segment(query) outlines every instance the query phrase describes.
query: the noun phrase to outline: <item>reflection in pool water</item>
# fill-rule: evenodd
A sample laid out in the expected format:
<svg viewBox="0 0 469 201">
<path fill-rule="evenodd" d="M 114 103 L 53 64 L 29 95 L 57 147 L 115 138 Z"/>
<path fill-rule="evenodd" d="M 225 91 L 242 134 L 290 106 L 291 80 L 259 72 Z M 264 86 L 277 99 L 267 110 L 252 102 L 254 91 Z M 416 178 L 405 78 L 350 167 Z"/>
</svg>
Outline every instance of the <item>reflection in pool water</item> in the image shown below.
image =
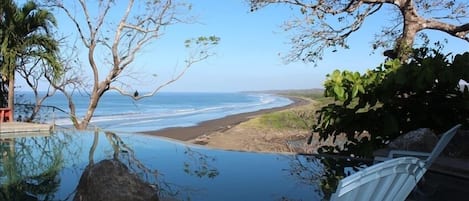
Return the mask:
<svg viewBox="0 0 469 201">
<path fill-rule="evenodd" d="M 80 179 L 86 167 L 107 159 L 116 160 L 125 165 L 129 171 L 138 176 L 141 180 L 154 187 L 161 200 L 324 200 L 334 190 L 337 180 L 344 176 L 344 165 L 355 167 L 363 164 L 329 157 L 318 158 L 313 156 L 240 152 L 209 149 L 203 147 L 189 145 L 156 137 L 133 134 L 115 134 L 107 132 L 87 132 L 61 131 L 50 136 L 26 137 L 11 139 L 1 139 L 0 153 L 2 158 L 0 164 L 0 179 L 1 185 L 0 200 L 73 200 Z M 108 196 L 112 201 L 112 195 Z"/>
</svg>

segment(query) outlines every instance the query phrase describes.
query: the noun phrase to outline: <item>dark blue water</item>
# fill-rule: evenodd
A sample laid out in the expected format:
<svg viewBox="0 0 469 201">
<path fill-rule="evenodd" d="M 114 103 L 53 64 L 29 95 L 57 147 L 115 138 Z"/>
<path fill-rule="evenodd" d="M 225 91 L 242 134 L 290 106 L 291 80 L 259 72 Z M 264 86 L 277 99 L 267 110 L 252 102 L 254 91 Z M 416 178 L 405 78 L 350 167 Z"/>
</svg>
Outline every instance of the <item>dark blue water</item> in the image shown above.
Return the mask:
<svg viewBox="0 0 469 201">
<path fill-rule="evenodd" d="M 157 187 L 156 192 L 161 200 L 191 200 L 196 201 L 227 200 L 321 200 L 326 199 L 339 176 L 343 175 L 347 165 L 351 167 L 359 165 L 355 162 L 352 166 L 349 161 L 330 158 L 318 158 L 314 156 L 279 154 L 268 154 L 227 151 L 212 149 L 165 140 L 155 137 L 132 134 L 123 134 L 64 131 L 60 131 L 50 136 L 25 137 L 13 139 L 0 139 L 0 151 L 2 158 L 0 165 L 0 181 L 1 185 L 0 200 L 60 200 L 72 200 L 77 188 L 78 182 L 86 166 L 90 164 L 95 164 L 104 159 L 116 159 L 126 165 L 131 173 L 137 175 L 140 179 Z M 94 141 L 98 145 L 91 152 Z"/>
<path fill-rule="evenodd" d="M 155 96 L 138 101 L 134 101 L 128 97 L 124 97 L 117 93 L 106 93 L 100 102 L 91 123 L 91 127 L 97 127 L 122 132 L 133 132 L 157 130 L 169 127 L 179 127 L 195 125 L 203 121 L 220 118 L 229 115 L 288 105 L 293 102 L 287 98 L 266 94 L 244 93 L 175 93 L 163 92 Z M 58 94 L 46 100 L 43 105 L 57 107 L 67 112 L 66 113 L 46 107 L 41 111 L 43 117 L 46 117 L 45 122 L 51 122 L 63 127 L 70 127 L 71 123 L 68 114 L 68 103 L 63 95 Z M 86 111 L 89 100 L 89 96 L 76 94 L 74 98 L 77 109 L 78 118 L 82 118 Z M 23 97 L 18 101 L 25 102 L 30 102 L 33 100 L 32 93 L 23 92 Z"/>
</svg>

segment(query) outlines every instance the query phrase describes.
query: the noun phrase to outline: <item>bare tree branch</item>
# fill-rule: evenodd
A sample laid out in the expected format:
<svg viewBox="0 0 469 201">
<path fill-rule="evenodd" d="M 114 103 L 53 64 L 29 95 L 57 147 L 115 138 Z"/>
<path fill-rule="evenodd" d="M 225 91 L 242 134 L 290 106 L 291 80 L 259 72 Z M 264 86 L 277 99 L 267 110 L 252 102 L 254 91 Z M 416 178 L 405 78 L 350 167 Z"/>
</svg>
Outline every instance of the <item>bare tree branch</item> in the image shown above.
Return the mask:
<svg viewBox="0 0 469 201">
<path fill-rule="evenodd" d="M 445 32 L 453 36 L 464 40 L 469 42 L 469 35 L 468 37 L 469 31 L 469 23 L 468 23 L 458 26 L 453 25 L 430 19 L 426 21 L 425 26 L 427 29 L 431 29 L 438 30 Z"/>
<path fill-rule="evenodd" d="M 196 39 L 186 41 L 186 48 L 192 48 L 191 53 L 185 61 L 185 65 L 183 69 L 182 69 L 175 75 L 171 79 L 167 80 L 163 83 L 154 88 L 152 91 L 142 95 L 136 95 L 135 92 L 126 90 L 122 88 L 115 86 L 110 87 L 110 90 L 114 90 L 118 92 L 122 95 L 127 96 L 135 100 L 139 100 L 145 98 L 153 96 L 157 93 L 163 88 L 169 85 L 178 80 L 195 64 L 205 60 L 214 54 L 208 51 L 215 45 L 218 44 L 219 38 L 213 36 L 208 38 L 204 37 L 200 37 Z M 195 47 L 192 47 L 194 43 L 195 43 Z"/>
<path fill-rule="evenodd" d="M 122 78 L 129 74 L 129 69 L 139 53 L 149 44 L 153 41 L 159 39 L 162 35 L 165 28 L 176 23 L 185 23 L 184 17 L 189 9 L 189 5 L 181 3 L 177 3 L 172 0 L 162 0 L 158 1 L 144 0 L 138 1 L 130 0 L 124 5 L 115 5 L 118 3 L 113 0 L 100 0 L 97 6 L 94 2 L 90 2 L 83 0 L 76 0 L 75 5 L 69 1 L 60 2 L 57 0 L 44 0 L 51 6 L 55 6 L 65 12 L 77 29 L 78 35 L 87 51 L 88 68 L 92 73 L 91 87 L 88 88 L 90 96 L 90 101 L 85 115 L 80 119 L 76 116 L 73 102 L 73 98 L 64 86 L 54 85 L 56 87 L 66 95 L 70 103 L 69 105 L 74 126 L 79 129 L 86 129 L 100 100 L 104 93 L 110 90 L 114 90 L 118 91 L 122 94 L 131 94 L 126 89 L 116 86 L 120 83 L 124 83 L 127 81 Z M 204 50 L 200 56 L 192 57 L 181 72 L 160 86 L 156 86 L 152 93 L 136 98 L 136 100 L 153 95 L 162 88 L 174 82 L 184 75 L 188 68 L 195 63 L 208 58 L 209 54 Z M 78 8 L 79 12 L 72 12 L 72 8 Z M 210 48 L 211 44 L 205 44 L 205 48 Z M 181 15 L 180 11 L 184 11 Z"/>
<path fill-rule="evenodd" d="M 427 29 L 433 29 L 445 32 L 453 36 L 467 41 L 468 35 L 467 29 L 467 20 L 469 17 L 469 2 L 460 0 L 346 0 L 250 0 L 251 6 L 251 10 L 256 10 L 271 4 L 285 4 L 294 7 L 301 8 L 297 18 L 287 21 L 283 27 L 286 31 L 290 31 L 294 33 L 290 41 L 292 45 L 292 49 L 284 59 L 288 62 L 301 60 L 307 62 L 316 62 L 322 59 L 324 50 L 331 48 L 336 51 L 338 47 L 347 49 L 349 46 L 346 39 L 353 33 L 359 30 L 367 18 L 383 8 L 394 8 L 399 16 L 397 23 L 391 21 L 393 25 L 382 28 L 381 34 L 376 35 L 373 45 L 373 49 L 388 46 L 390 39 L 393 44 L 397 52 L 401 52 L 403 57 L 409 53 L 409 49 L 413 44 L 418 32 Z M 458 25 L 451 24 L 456 22 L 462 24 Z M 391 6 L 383 7 L 385 4 Z M 461 23 L 465 19 L 466 23 Z"/>
</svg>

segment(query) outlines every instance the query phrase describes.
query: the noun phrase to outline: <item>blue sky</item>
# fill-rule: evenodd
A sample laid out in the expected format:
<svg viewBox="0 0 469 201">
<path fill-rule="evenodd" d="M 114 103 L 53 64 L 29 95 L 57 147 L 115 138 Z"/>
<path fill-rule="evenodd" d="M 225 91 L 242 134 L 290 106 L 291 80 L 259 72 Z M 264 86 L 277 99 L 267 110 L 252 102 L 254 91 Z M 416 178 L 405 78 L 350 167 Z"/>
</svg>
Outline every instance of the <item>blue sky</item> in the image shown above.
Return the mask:
<svg viewBox="0 0 469 201">
<path fill-rule="evenodd" d="M 215 35 L 221 37 L 221 42 L 216 49 L 216 55 L 205 62 L 196 65 L 180 80 L 165 89 L 171 91 L 236 91 L 282 89 L 298 89 L 321 88 L 326 74 L 337 68 L 344 68 L 362 71 L 367 68 L 376 66 L 383 58 L 380 54 L 370 55 L 369 45 L 367 40 L 352 43 L 354 50 L 328 56 L 316 66 L 300 62 L 285 64 L 281 55 L 286 54 L 290 49 L 288 42 L 290 33 L 283 32 L 280 25 L 291 16 L 292 10 L 284 6 L 274 6 L 265 8 L 255 12 L 249 12 L 249 6 L 244 0 L 229 0 L 227 1 L 210 1 L 210 3 L 193 2 L 193 13 L 199 16 L 200 24 L 188 25 L 180 25 L 169 30 L 167 36 L 172 38 L 164 38 L 164 42 L 169 41 L 177 44 L 184 38 L 191 37 L 188 33 L 203 35 Z"/>
<path fill-rule="evenodd" d="M 372 55 L 370 44 L 372 37 L 386 21 L 382 21 L 389 15 L 390 11 L 382 11 L 366 21 L 362 30 L 354 34 L 348 39 L 351 49 L 347 50 L 340 50 L 336 53 L 326 52 L 323 60 L 318 62 L 316 68 L 313 64 L 298 62 L 285 64 L 281 56 L 290 50 L 289 35 L 294 33 L 285 33 L 280 27 L 283 22 L 291 17 L 298 9 L 293 10 L 286 6 L 280 5 L 270 6 L 252 13 L 246 0 L 192 0 L 192 15 L 197 16 L 197 23 L 189 24 L 179 24 L 166 28 L 164 36 L 144 50 L 134 64 L 135 71 L 145 74 L 171 75 L 183 65 L 186 54 L 184 47 L 184 40 L 193 37 L 214 35 L 221 38 L 220 44 L 214 49 L 216 55 L 202 62 L 195 65 L 179 80 L 162 90 L 167 91 L 228 92 L 238 91 L 321 88 L 326 75 L 336 69 L 344 69 L 363 72 L 380 64 L 384 58 L 379 51 Z M 445 49 L 458 53 L 469 49 L 469 44 L 461 40 L 452 38 L 439 32 L 429 32 L 434 40 L 445 38 L 451 39 Z M 63 21 L 61 16 L 56 16 L 59 21 L 59 30 L 73 30 L 69 23 Z M 147 90 L 145 86 L 136 86 L 140 91 Z"/>
<path fill-rule="evenodd" d="M 279 54 L 285 54 L 290 50 L 289 39 L 289 34 L 282 31 L 280 25 L 296 11 L 281 5 L 267 7 L 252 13 L 245 0 L 203 1 L 193 1 L 193 14 L 198 15 L 201 24 L 189 25 L 181 25 L 170 31 L 167 36 L 171 35 L 169 41 L 177 43 L 184 38 L 191 37 L 188 33 L 203 35 L 215 35 L 221 37 L 221 43 L 216 49 L 217 55 L 191 69 L 181 80 L 165 89 L 171 91 L 239 91 L 252 90 L 321 88 L 326 75 L 336 69 L 345 69 L 363 72 L 367 69 L 377 67 L 384 59 L 380 52 L 372 54 L 370 44 L 373 34 L 377 32 L 383 23 L 382 18 L 390 12 L 385 10 L 372 18 L 368 19 L 362 30 L 352 35 L 349 41 L 351 46 L 351 50 L 340 50 L 335 53 L 327 52 L 323 61 L 318 62 L 317 68 L 312 64 L 306 64 L 302 62 L 291 63 L 286 65 Z M 469 49 L 469 44 L 461 40 L 448 37 L 450 41 L 446 49 L 459 53 Z M 439 32 L 430 32 L 432 39 L 439 39 L 447 36 Z"/>
</svg>

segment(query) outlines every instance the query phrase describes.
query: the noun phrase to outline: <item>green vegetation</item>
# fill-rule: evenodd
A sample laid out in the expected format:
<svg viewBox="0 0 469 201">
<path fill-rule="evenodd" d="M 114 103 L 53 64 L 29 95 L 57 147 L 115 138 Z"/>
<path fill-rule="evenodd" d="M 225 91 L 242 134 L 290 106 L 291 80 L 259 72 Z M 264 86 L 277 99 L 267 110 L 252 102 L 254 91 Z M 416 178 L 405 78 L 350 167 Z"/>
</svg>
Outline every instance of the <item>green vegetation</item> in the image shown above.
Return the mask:
<svg viewBox="0 0 469 201">
<path fill-rule="evenodd" d="M 0 71 L 4 81 L 8 86 L 8 107 L 14 111 L 14 94 L 15 74 L 20 68 L 25 69 L 33 67 L 39 63 L 44 63 L 49 64 L 41 70 L 41 75 L 49 75 L 54 78 L 53 81 L 55 81 L 62 76 L 62 67 L 58 60 L 58 42 L 53 38 L 52 34 L 51 27 L 56 25 L 55 17 L 49 11 L 42 9 L 33 1 L 26 2 L 22 7 L 18 7 L 12 0 L 1 1 L 0 8 Z M 2 107 L 4 107 L 4 102 L 2 101 Z M 0 91 L 5 92 L 5 90 Z"/>
<path fill-rule="evenodd" d="M 304 98 L 308 99 L 317 100 L 323 98 L 324 98 L 324 90 L 322 89 L 310 89 L 306 90 L 294 90 L 278 91 L 275 93 L 286 96 Z"/>
<path fill-rule="evenodd" d="M 309 129 L 311 124 L 313 123 L 314 115 L 314 111 L 310 109 L 306 109 L 301 111 L 297 110 L 290 110 L 271 113 L 260 116 L 259 122 L 264 125 L 267 126 L 278 129 L 285 129 L 289 128 L 298 129 Z"/>
<path fill-rule="evenodd" d="M 278 129 L 293 129 L 310 130 L 312 126 L 316 120 L 316 111 L 318 110 L 327 103 L 329 103 L 333 100 L 330 98 L 325 98 L 323 94 L 323 90 L 317 89 L 311 90 L 299 90 L 277 91 L 274 93 L 284 96 L 303 99 L 309 101 L 309 103 L 305 105 L 286 110 L 264 114 L 257 118 L 249 121 L 250 126 L 258 127 Z"/>
<path fill-rule="evenodd" d="M 412 0 L 390 1 L 341 1 L 337 0 L 327 1 L 251 0 L 251 10 L 254 11 L 272 4 L 283 4 L 297 8 L 298 13 L 281 28 L 286 31 L 292 31 L 292 50 L 285 58 L 287 62 L 300 61 L 315 63 L 323 58 L 324 51 L 331 48 L 334 53 L 340 48 L 349 49 L 347 39 L 355 32 L 361 29 L 364 21 L 374 13 L 390 9 L 397 14 L 389 25 L 382 27 L 380 33 L 376 34 L 372 43 L 372 49 L 387 48 L 382 54 L 390 59 L 376 68 L 363 74 L 356 72 L 336 70 L 328 76 L 325 85 L 325 96 L 335 100 L 323 99 L 325 104 L 330 103 L 318 110 L 317 123 L 312 126 L 314 132 L 319 132 L 322 140 L 345 133 L 352 145 L 340 151 L 338 147 L 324 147 L 323 152 L 343 151 L 347 155 L 368 156 L 387 142 L 406 132 L 423 127 L 430 128 L 437 133 L 444 131 L 458 123 L 469 124 L 469 86 L 460 87 L 460 80 L 469 81 L 469 52 L 454 56 L 442 54 L 440 49 L 433 50 L 428 48 L 413 49 L 416 38 L 422 39 L 424 46 L 430 43 L 430 37 L 423 31 L 428 29 L 440 31 L 468 42 L 469 27 L 459 19 L 468 17 L 467 2 L 456 3 L 450 0 L 438 1 L 416 1 Z M 292 124 L 287 121 L 292 115 L 279 115 L 267 119 L 273 126 L 284 126 Z M 360 133 L 371 134 L 371 138 L 355 139 Z M 461 8 L 454 12 L 445 12 L 457 7 Z M 437 42 L 435 46 L 441 49 L 441 44 Z M 443 13 L 444 17 L 434 17 Z"/>
<path fill-rule="evenodd" d="M 372 151 L 384 146 L 385 142 L 394 139 L 400 135 L 419 128 L 430 128 L 439 134 L 458 123 L 469 124 L 469 86 L 460 86 L 460 80 L 469 80 L 469 53 L 459 54 L 453 57 L 441 53 L 441 49 L 431 49 L 425 48 L 415 49 L 413 55 L 407 63 L 401 64 L 399 60 L 390 60 L 375 69 L 362 74 L 345 71 L 336 71 L 327 77 L 325 95 L 333 98 L 337 101 L 321 108 L 318 121 L 313 130 L 320 133 L 322 139 L 342 133 L 346 133 L 349 141 L 356 143 L 342 153 L 348 154 L 352 153 L 361 156 L 370 156 Z M 371 140 L 359 141 L 355 138 L 355 134 L 367 131 L 371 134 Z M 341 151 L 336 147 L 326 147 L 321 151 Z"/>
</svg>

